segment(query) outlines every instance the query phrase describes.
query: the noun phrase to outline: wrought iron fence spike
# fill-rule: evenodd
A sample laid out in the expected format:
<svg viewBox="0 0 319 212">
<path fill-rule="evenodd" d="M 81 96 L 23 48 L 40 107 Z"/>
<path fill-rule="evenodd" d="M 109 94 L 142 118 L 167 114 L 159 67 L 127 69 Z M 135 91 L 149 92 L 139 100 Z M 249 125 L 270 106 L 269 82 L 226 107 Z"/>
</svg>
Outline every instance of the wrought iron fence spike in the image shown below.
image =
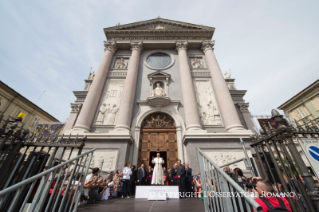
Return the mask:
<svg viewBox="0 0 319 212">
<path fill-rule="evenodd" d="M 310 121 L 312 125 L 313 131 L 315 132 L 319 132 L 319 129 L 313 121 L 314 120 L 310 120 Z"/>
<path fill-rule="evenodd" d="M 51 140 L 51 143 L 54 143 L 57 137 L 57 135 L 54 135 Z"/>
<path fill-rule="evenodd" d="M 307 132 L 313 132 L 309 125 L 308 124 L 305 119 L 302 119 L 303 122 L 307 130 Z"/>
<path fill-rule="evenodd" d="M 65 143 L 70 143 L 71 133 L 70 133 L 68 138 Z"/>
<path fill-rule="evenodd" d="M 302 127 L 295 118 L 294 121 L 296 125 L 299 132 L 304 132 L 305 131 Z"/>
<path fill-rule="evenodd" d="M 76 141 L 77 143 L 79 132 L 76 136 L 75 141 L 74 139 L 74 144 L 76 144 Z"/>
</svg>

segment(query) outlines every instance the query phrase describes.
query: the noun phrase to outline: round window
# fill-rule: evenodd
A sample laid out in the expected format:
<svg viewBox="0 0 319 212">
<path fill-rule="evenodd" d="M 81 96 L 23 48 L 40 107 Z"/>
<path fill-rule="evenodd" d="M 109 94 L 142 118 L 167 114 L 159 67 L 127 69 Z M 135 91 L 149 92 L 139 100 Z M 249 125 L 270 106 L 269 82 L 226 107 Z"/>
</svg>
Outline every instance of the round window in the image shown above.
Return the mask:
<svg viewBox="0 0 319 212">
<path fill-rule="evenodd" d="M 166 68 L 171 65 L 172 61 L 171 57 L 167 54 L 163 53 L 154 53 L 150 55 L 149 55 L 146 60 L 147 65 L 155 69 L 162 69 Z"/>
</svg>

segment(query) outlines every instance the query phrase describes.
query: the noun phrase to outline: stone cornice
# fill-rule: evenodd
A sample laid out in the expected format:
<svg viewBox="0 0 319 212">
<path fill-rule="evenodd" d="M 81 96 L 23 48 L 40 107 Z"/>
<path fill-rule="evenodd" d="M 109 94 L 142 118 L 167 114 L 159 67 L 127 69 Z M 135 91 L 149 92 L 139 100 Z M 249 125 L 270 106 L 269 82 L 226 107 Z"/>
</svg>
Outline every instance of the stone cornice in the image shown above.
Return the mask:
<svg viewBox="0 0 319 212">
<path fill-rule="evenodd" d="M 122 25 L 118 25 L 114 27 L 105 28 L 104 31 L 106 36 L 108 40 L 141 40 L 139 39 L 148 40 L 174 40 L 183 39 L 191 40 L 189 39 L 198 40 L 210 40 L 214 33 L 215 28 L 206 26 L 187 23 L 165 19 L 159 18 L 155 19 L 149 20 L 128 24 Z"/>
<path fill-rule="evenodd" d="M 184 50 L 187 51 L 188 42 L 186 41 L 177 41 L 176 44 L 176 51 L 179 52 L 180 50 Z"/>
<path fill-rule="evenodd" d="M 202 47 L 201 48 L 204 53 L 208 50 L 210 49 L 213 50 L 213 47 L 215 43 L 215 41 L 209 41 L 211 40 L 207 41 L 203 41 L 202 43 Z"/>
<path fill-rule="evenodd" d="M 143 48 L 143 42 L 131 42 L 131 51 L 136 50 L 140 52 L 142 52 Z"/>
<path fill-rule="evenodd" d="M 105 49 L 104 49 L 105 51 L 108 50 L 112 52 L 114 54 L 116 52 L 117 48 L 116 42 L 114 41 L 104 41 L 104 43 Z"/>
</svg>

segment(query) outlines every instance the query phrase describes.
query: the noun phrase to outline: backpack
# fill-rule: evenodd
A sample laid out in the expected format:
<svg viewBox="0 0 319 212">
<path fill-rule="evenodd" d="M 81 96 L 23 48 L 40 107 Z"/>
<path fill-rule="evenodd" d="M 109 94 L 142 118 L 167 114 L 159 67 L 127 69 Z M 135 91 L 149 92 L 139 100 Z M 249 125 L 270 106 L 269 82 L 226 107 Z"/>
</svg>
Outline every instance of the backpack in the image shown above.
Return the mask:
<svg viewBox="0 0 319 212">
<path fill-rule="evenodd" d="M 282 199 L 281 198 L 277 198 L 278 202 L 279 200 L 280 207 L 275 207 L 264 197 L 260 197 L 261 200 L 266 204 L 268 208 L 268 212 L 289 212 L 289 209 L 288 211 Z"/>
</svg>

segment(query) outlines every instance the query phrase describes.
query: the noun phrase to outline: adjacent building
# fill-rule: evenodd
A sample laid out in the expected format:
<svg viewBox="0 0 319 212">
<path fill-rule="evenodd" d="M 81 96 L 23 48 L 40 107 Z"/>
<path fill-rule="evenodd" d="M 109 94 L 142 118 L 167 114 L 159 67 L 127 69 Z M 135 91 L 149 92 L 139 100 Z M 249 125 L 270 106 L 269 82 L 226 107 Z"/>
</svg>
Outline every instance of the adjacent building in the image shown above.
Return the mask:
<svg viewBox="0 0 319 212">
<path fill-rule="evenodd" d="M 295 95 L 284 103 L 278 107 L 278 109 L 283 110 L 287 118 L 294 124 L 296 120 L 302 127 L 304 125 L 304 121 L 308 123 L 311 119 L 319 128 L 319 80 L 316 80 L 316 81 Z"/>
<path fill-rule="evenodd" d="M 9 118 L 13 119 L 17 117 L 19 113 L 23 112 L 25 115 L 24 120 L 23 118 L 24 127 L 30 129 L 28 130 L 33 131 L 38 123 L 46 123 L 59 122 L 59 120 L 54 117 L 33 103 L 16 91 L 4 83 L 5 82 L 0 81 L 0 116 L 4 115 L 3 116 L 2 123 Z"/>
</svg>

